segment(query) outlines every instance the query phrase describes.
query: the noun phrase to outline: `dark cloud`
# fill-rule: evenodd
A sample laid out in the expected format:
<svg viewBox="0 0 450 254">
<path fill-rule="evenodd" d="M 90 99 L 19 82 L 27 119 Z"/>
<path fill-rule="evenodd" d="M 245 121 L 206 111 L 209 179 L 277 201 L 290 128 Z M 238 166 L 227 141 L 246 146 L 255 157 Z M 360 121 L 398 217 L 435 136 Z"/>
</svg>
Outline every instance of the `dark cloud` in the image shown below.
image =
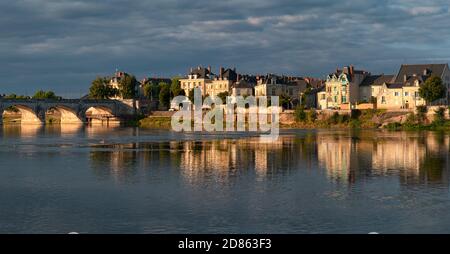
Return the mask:
<svg viewBox="0 0 450 254">
<path fill-rule="evenodd" d="M 201 65 L 224 66 L 236 66 L 241 72 L 258 73 L 272 72 L 302 75 L 321 76 L 345 64 L 353 64 L 374 72 L 393 73 L 401 63 L 432 62 L 447 62 L 450 57 L 450 36 L 448 32 L 450 17 L 447 0 L 426 1 L 408 0 L 339 1 L 323 0 L 296 0 L 274 1 L 265 0 L 193 1 L 171 0 L 136 1 L 106 0 L 102 1 L 38 0 L 1 1 L 0 30 L 0 93 L 31 93 L 39 88 L 52 89 L 65 96 L 78 96 L 87 91 L 90 81 L 97 75 L 108 75 L 118 68 L 135 74 L 140 78 L 146 75 L 157 76 L 168 76 L 185 73 L 191 66 Z"/>
</svg>

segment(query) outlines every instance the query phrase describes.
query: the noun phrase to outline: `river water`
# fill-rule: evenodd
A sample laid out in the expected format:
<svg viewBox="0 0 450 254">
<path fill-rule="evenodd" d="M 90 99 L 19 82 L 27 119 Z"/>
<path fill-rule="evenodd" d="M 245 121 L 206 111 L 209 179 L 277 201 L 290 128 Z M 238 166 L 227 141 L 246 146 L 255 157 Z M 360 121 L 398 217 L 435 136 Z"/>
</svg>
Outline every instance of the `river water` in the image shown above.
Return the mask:
<svg viewBox="0 0 450 254">
<path fill-rule="evenodd" d="M 450 137 L 449 133 L 330 130 L 284 130 L 276 142 L 261 141 L 256 135 L 242 134 L 212 134 L 178 133 L 161 130 L 146 130 L 137 128 L 66 126 L 32 126 L 6 125 L 0 128 L 0 233 L 66 233 L 74 231 L 81 233 L 365 233 L 375 231 L 381 233 L 450 233 L 450 195 L 449 191 Z"/>
</svg>

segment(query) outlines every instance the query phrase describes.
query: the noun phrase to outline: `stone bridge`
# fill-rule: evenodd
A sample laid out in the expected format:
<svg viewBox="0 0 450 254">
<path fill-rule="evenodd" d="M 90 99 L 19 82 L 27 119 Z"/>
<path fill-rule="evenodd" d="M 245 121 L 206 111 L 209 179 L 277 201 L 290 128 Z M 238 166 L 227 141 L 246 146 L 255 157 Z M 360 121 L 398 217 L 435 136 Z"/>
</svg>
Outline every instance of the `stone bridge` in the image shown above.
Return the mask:
<svg viewBox="0 0 450 254">
<path fill-rule="evenodd" d="M 15 107 L 21 112 L 21 124 L 41 124 L 45 123 L 46 112 L 50 110 L 57 110 L 61 116 L 61 123 L 82 123 L 87 122 L 89 117 L 109 117 L 117 119 L 124 119 L 132 117 L 136 114 L 135 103 L 133 100 L 126 101 L 110 100 L 75 99 L 4 99 L 0 98 L 0 124 L 3 124 L 3 112 L 10 107 Z M 90 110 L 90 114 L 86 114 L 88 110 Z"/>
</svg>

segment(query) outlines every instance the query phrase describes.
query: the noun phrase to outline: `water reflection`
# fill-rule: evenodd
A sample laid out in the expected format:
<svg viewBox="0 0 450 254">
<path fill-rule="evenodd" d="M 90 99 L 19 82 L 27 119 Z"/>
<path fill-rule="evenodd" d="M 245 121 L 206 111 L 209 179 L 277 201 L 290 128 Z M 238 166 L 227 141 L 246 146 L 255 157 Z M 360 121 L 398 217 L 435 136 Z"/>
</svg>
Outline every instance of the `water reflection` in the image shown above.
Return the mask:
<svg viewBox="0 0 450 254">
<path fill-rule="evenodd" d="M 187 183 L 195 184 L 210 181 L 226 184 L 241 175 L 254 175 L 257 181 L 301 170 L 321 169 L 330 180 L 340 183 L 349 184 L 369 178 L 383 176 L 396 176 L 402 184 L 448 184 L 448 176 L 450 139 L 448 134 L 428 132 L 421 133 L 381 132 L 337 132 L 326 131 L 295 134 L 284 134 L 277 142 L 267 143 L 260 143 L 258 138 L 225 139 L 219 140 L 177 141 L 106 145 L 93 147 L 91 158 L 93 168 L 97 171 L 106 171 L 118 178 L 130 176 L 129 169 L 134 167 L 152 170 L 156 168 L 166 168 L 170 170 L 178 170 Z"/>
<path fill-rule="evenodd" d="M 17 139 L 34 140 L 39 137 L 45 138 L 45 145 L 60 146 L 59 152 L 70 153 L 67 149 L 88 149 L 88 162 L 94 174 L 101 179 L 107 179 L 111 177 L 119 182 L 138 181 L 139 177 L 156 170 L 178 174 L 187 183 L 194 185 L 209 182 L 226 185 L 231 184 L 241 176 L 250 176 L 255 181 L 270 179 L 274 180 L 300 170 L 311 170 L 319 172 L 331 181 L 341 184 L 351 184 L 379 177 L 395 177 L 403 185 L 414 185 L 439 184 L 445 186 L 449 185 L 449 167 L 450 137 L 449 133 L 433 132 L 394 132 L 372 131 L 292 131 L 283 133 L 276 142 L 260 142 L 259 138 L 252 137 L 204 139 L 202 135 L 192 135 L 186 140 L 173 136 L 173 133 L 167 132 L 161 134 L 130 128 L 87 127 L 82 125 L 56 125 L 52 126 L 30 125 L 4 125 L 1 134 L 3 138 L 13 138 L 9 141 L 17 148 Z M 49 139 L 48 137 L 63 137 L 61 143 L 56 139 Z M 46 149 L 37 143 L 35 149 Z M 27 153 L 34 150 L 28 146 Z"/>
</svg>

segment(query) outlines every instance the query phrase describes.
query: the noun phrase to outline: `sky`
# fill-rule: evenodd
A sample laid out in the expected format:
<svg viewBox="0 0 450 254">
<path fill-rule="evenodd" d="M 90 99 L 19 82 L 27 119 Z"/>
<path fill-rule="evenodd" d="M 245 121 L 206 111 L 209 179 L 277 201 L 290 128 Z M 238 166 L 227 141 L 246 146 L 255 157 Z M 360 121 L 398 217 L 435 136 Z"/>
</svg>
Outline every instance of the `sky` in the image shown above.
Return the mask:
<svg viewBox="0 0 450 254">
<path fill-rule="evenodd" d="M 272 73 L 323 78 L 338 67 L 352 64 L 358 69 L 364 69 L 373 73 L 394 74 L 402 63 L 448 63 L 450 58 L 450 13 L 448 0 L 374 0 L 370 1 L 352 0 L 224 0 L 220 1 L 200 0 L 191 1 L 173 0 L 129 1 L 115 0 L 17 0 L 0 2 L 0 94 L 11 93 L 31 95 L 38 89 L 51 90 L 64 97 L 75 98 L 86 94 L 92 80 L 97 76 L 111 75 L 117 69 L 132 73 L 139 79 L 146 77 L 170 77 L 176 75 L 185 75 L 191 67 L 212 65 L 213 72 L 217 73 L 220 66 L 237 68 L 238 72 L 256 74 Z"/>
</svg>

